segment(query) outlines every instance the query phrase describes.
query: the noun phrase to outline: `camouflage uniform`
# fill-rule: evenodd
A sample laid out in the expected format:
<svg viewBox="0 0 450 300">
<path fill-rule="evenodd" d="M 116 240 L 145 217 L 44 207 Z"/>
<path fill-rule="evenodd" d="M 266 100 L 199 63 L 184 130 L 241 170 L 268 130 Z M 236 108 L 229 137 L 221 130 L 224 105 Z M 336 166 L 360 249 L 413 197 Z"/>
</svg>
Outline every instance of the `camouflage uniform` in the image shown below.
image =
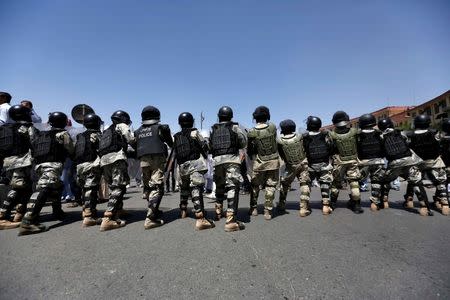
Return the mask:
<svg viewBox="0 0 450 300">
<path fill-rule="evenodd" d="M 280 163 L 276 139 L 276 126 L 272 123 L 257 123 L 257 125 L 248 132 L 248 153 L 253 161 L 253 175 L 251 181 L 252 187 L 252 191 L 250 199 L 250 213 L 257 214 L 256 207 L 261 185 L 265 188 L 265 214 L 272 214 L 273 202 L 275 195 L 276 185 L 278 184 Z"/>
<path fill-rule="evenodd" d="M 281 188 L 278 207 L 280 211 L 284 211 L 286 202 L 287 195 L 295 178 L 299 179 L 300 187 L 300 215 L 305 216 L 310 214 L 309 202 L 310 198 L 310 182 L 308 162 L 304 148 L 302 136 L 295 133 L 284 135 L 282 133 L 278 140 L 278 151 L 281 157 L 286 164 L 284 173 L 281 180 Z"/>
<path fill-rule="evenodd" d="M 356 138 L 357 130 L 354 128 L 349 128 L 349 131 L 345 133 L 339 133 L 336 129 L 330 133 L 330 135 L 335 145 L 336 153 L 333 158 L 334 170 L 333 176 L 334 180 L 331 191 L 331 196 L 332 202 L 336 202 L 339 194 L 339 190 L 342 186 L 343 182 L 348 181 L 350 188 L 350 198 L 353 203 L 360 203 L 361 198 L 359 184 L 361 176 L 358 166 Z"/>
<path fill-rule="evenodd" d="M 33 147 L 32 153 L 36 163 L 35 170 L 37 179 L 36 190 L 32 195 L 28 204 L 26 213 L 22 221 L 21 227 L 25 230 L 18 234 L 27 234 L 27 228 L 31 225 L 36 225 L 41 226 L 38 222 L 39 213 L 47 200 L 51 199 L 53 211 L 54 215 L 60 219 L 63 215 L 60 199 L 63 188 L 63 184 L 60 179 L 62 174 L 65 159 L 74 153 L 74 144 L 69 134 L 66 130 L 53 128 L 49 131 L 39 133 L 32 143 Z M 41 139 L 42 135 L 54 136 L 54 142 L 49 146 L 47 138 Z M 45 152 L 40 151 L 46 147 L 50 147 L 49 151 L 46 155 Z"/>
<path fill-rule="evenodd" d="M 22 139 L 23 149 L 24 154 L 14 155 L 9 157 L 5 157 L 3 166 L 11 188 L 6 197 L 1 204 L 0 213 L 0 229 L 13 228 L 8 226 L 12 224 L 15 228 L 19 226 L 26 209 L 26 205 L 32 193 L 32 181 L 31 177 L 32 159 L 30 150 L 30 142 L 33 137 L 35 130 L 32 124 L 17 124 L 16 127 L 12 127 L 18 132 Z M 14 217 L 13 224 L 8 220 L 10 212 L 14 205 L 16 205 L 16 213 Z M 14 145 L 15 147 L 19 147 L 19 145 Z"/>
<path fill-rule="evenodd" d="M 214 169 L 214 181 L 216 185 L 216 220 L 221 218 L 224 200 L 227 199 L 228 204 L 227 209 L 227 213 L 236 214 L 238 207 L 240 185 L 243 181 L 240 165 L 241 163 L 241 159 L 239 153 L 239 149 L 245 148 L 247 144 L 247 138 L 245 133 L 240 128 L 238 124 L 234 123 L 230 125 L 231 129 L 236 135 L 236 145 L 233 145 L 237 153 L 214 155 L 215 151 L 214 146 L 215 143 L 220 144 L 220 141 L 216 142 L 212 140 L 214 137 L 214 127 L 210 135 L 212 139 L 210 141 L 210 147 L 213 153 Z M 227 121 L 222 123 L 226 125 Z M 221 125 L 220 122 L 216 127 Z M 226 151 L 228 149 L 222 149 Z"/>
<path fill-rule="evenodd" d="M 128 168 L 126 150 L 126 145 L 125 145 L 125 149 L 123 148 L 115 152 L 108 153 L 101 156 L 100 165 L 102 169 L 103 175 L 109 187 L 110 191 L 109 199 L 105 213 L 105 217 L 109 217 L 112 219 L 117 218 L 117 212 L 123 209 L 123 196 L 126 189 L 126 185 L 129 184 L 130 179 L 128 173 Z M 130 126 L 124 123 L 120 123 L 112 126 L 115 126 L 115 131 L 121 136 L 123 144 L 134 144 L 135 139 L 133 133 L 130 129 Z"/>
</svg>

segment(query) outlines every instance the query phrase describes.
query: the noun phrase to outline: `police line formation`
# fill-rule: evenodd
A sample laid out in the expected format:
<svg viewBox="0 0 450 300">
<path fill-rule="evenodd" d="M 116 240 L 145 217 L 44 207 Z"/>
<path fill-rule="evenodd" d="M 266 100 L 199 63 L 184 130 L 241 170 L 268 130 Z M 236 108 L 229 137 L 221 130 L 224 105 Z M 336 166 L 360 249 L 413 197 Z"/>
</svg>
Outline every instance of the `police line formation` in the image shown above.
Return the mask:
<svg viewBox="0 0 450 300">
<path fill-rule="evenodd" d="M 208 153 L 213 156 L 216 188 L 215 220 L 226 217 L 225 232 L 245 229 L 244 224 L 236 219 L 239 200 L 239 191 L 241 180 L 239 151 L 246 148 L 248 156 L 252 159 L 253 171 L 249 215 L 258 216 L 257 201 L 261 187 L 265 189 L 264 218 L 269 221 L 272 217 L 275 192 L 279 179 L 280 157 L 285 163 L 286 171 L 281 180 L 281 189 L 276 209 L 279 214 L 284 213 L 288 191 L 295 177 L 300 181 L 299 215 L 304 218 L 312 212 L 309 205 L 311 180 L 316 179 L 320 184 L 323 216 L 332 213 L 342 185 L 345 181 L 350 190 L 350 199 L 347 205 L 356 215 L 362 213 L 359 181 L 363 172 L 371 181 L 370 209 L 374 211 L 389 207 L 390 182 L 400 176 L 409 182 L 403 207 L 413 209 L 414 193 L 418 199 L 420 216 L 432 215 L 431 206 L 445 215 L 449 214 L 447 195 L 447 176 L 450 170 L 450 120 L 444 120 L 441 133 L 430 129 L 430 118 L 426 115 L 419 115 L 414 120 L 415 129 L 409 136 L 397 129 L 389 118 L 376 119 L 372 114 L 364 114 L 359 119 L 359 129 L 349 127 L 349 116 L 343 111 L 336 112 L 332 120 L 335 127 L 332 131 L 323 131 L 320 118 L 311 115 L 307 120 L 307 134 L 296 133 L 296 125 L 291 119 L 280 122 L 281 135 L 277 136 L 277 128 L 270 120 L 270 110 L 264 106 L 257 107 L 252 115 L 257 124 L 246 133 L 233 120 L 233 110 L 225 105 L 218 110 L 218 123 L 212 126 L 209 141 L 194 127 L 194 118 L 190 112 L 180 113 L 178 120 L 181 130 L 172 136 L 169 126 L 160 123 L 160 112 L 155 106 L 147 106 L 142 111 L 142 126 L 133 133 L 129 114 L 121 109 L 111 115 L 112 125 L 101 133 L 102 120 L 98 115 L 91 113 L 84 116 L 85 132 L 78 134 L 75 143 L 66 130 L 67 115 L 59 111 L 49 114 L 50 131 L 39 131 L 32 126 L 29 108 L 17 105 L 10 108 L 9 115 L 14 122 L 0 127 L 0 145 L 3 167 L 11 189 L 0 208 L 0 229 L 19 228 L 19 235 L 42 232 L 47 228 L 39 222 L 39 214 L 45 203 L 51 200 L 54 217 L 63 218 L 60 197 L 63 188 L 60 179 L 65 159 L 70 156 L 77 165 L 77 182 L 82 189 L 83 211 L 83 227 L 99 225 L 101 231 L 116 229 L 126 225 L 120 218 L 123 212 L 123 198 L 129 178 L 127 171 L 127 156 L 131 145 L 141 164 L 145 185 L 144 194 L 148 202 L 148 210 L 144 224 L 145 230 L 163 225 L 163 213 L 159 208 L 164 193 L 163 182 L 169 146 L 178 164 L 180 177 L 180 209 L 182 218 L 186 217 L 188 198 L 192 200 L 196 219 L 195 228 L 199 230 L 214 228 L 214 221 L 207 218 L 203 201 L 204 177 L 207 167 L 205 159 Z M 110 190 L 109 200 L 103 218 L 98 218 L 96 207 L 101 176 L 105 178 Z M 429 204 L 422 178 L 426 174 L 436 188 L 433 204 Z M 32 193 L 32 166 L 37 176 L 36 190 Z M 223 203 L 226 199 L 228 208 L 223 212 Z M 16 212 L 11 216 L 13 206 Z"/>
</svg>

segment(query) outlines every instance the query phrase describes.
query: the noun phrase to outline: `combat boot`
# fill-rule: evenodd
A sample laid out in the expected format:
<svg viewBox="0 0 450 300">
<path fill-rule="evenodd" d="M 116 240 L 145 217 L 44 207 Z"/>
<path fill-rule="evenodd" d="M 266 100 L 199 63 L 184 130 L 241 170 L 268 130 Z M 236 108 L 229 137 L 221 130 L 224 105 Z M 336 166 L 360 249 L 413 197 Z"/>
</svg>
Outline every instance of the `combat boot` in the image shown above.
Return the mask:
<svg viewBox="0 0 450 300">
<path fill-rule="evenodd" d="M 248 214 L 252 216 L 258 216 L 258 212 L 257 207 L 250 207 Z"/>
<path fill-rule="evenodd" d="M 227 212 L 226 214 L 226 218 L 225 231 L 228 232 L 237 231 L 245 229 L 245 227 L 244 223 L 237 221 L 235 216 L 234 212 Z"/>
<path fill-rule="evenodd" d="M 164 221 L 159 217 L 162 216 L 162 212 L 161 212 L 155 208 L 153 209 L 156 211 L 154 211 L 150 208 L 149 207 L 147 214 L 144 224 L 144 228 L 146 229 L 150 229 L 162 226 L 164 223 Z"/>
<path fill-rule="evenodd" d="M 364 212 L 362 208 L 361 207 L 360 200 L 349 200 L 347 204 L 347 207 L 352 210 L 355 214 L 360 214 Z"/>
<path fill-rule="evenodd" d="M 223 204 L 221 203 L 217 203 L 216 201 L 215 206 L 215 220 L 218 221 L 221 219 L 223 212 Z"/>
<path fill-rule="evenodd" d="M 125 221 L 121 220 L 117 218 L 114 218 L 114 214 L 111 212 L 105 212 L 104 215 L 104 217 L 100 226 L 100 231 L 104 231 L 116 229 L 125 226 Z"/>
<path fill-rule="evenodd" d="M 389 199 L 387 195 L 383 196 L 383 207 L 384 209 L 388 209 L 389 207 Z"/>
<path fill-rule="evenodd" d="M 90 208 L 85 208 L 82 213 L 83 220 L 82 225 L 84 227 L 94 226 L 99 224 L 98 220 L 102 221 L 99 219 L 98 219 L 94 218 L 94 216 Z"/>
<path fill-rule="evenodd" d="M 25 206 L 22 204 L 18 204 L 16 208 L 16 212 L 13 219 L 13 222 L 21 222 L 24 216 L 24 213 L 26 210 Z"/>
<path fill-rule="evenodd" d="M 20 222 L 16 222 L 14 221 L 12 222 L 8 220 L 7 220 L 6 216 L 7 217 L 5 212 L 0 212 L 0 230 L 17 228 L 18 227 L 20 226 Z"/>
<path fill-rule="evenodd" d="M 404 197 L 405 201 L 403 203 L 403 207 L 407 209 L 412 209 L 414 208 L 413 197 L 414 196 L 409 196 L 405 195 Z"/>
<path fill-rule="evenodd" d="M 266 208 L 264 210 L 264 219 L 267 220 L 271 220 L 272 218 L 272 210 L 270 210 Z"/>
<path fill-rule="evenodd" d="M 186 218 L 188 214 L 187 209 L 187 204 L 183 203 L 180 203 L 180 216 L 182 219 Z"/>
<path fill-rule="evenodd" d="M 375 211 L 374 212 L 379 210 L 379 208 L 380 210 L 379 205 L 375 204 L 377 203 L 371 202 L 371 206 L 370 207 L 371 211 Z"/>
<path fill-rule="evenodd" d="M 447 215 L 446 216 L 450 214 L 449 204 L 448 206 L 448 204 L 444 204 L 443 203 L 441 212 L 443 215 Z"/>
<path fill-rule="evenodd" d="M 419 210 L 419 214 L 422 216 L 432 216 L 432 214 L 428 209 L 425 203 L 425 201 L 419 201 L 419 206 L 420 204 Z"/>
<path fill-rule="evenodd" d="M 18 236 L 33 234 L 43 232 L 47 230 L 47 228 L 45 225 L 33 222 L 33 219 L 24 217 L 20 225 L 19 232 Z"/>
<path fill-rule="evenodd" d="M 199 212 L 195 214 L 196 218 L 197 218 L 195 226 L 196 230 L 203 230 L 213 228 L 215 227 L 214 221 L 206 219 L 203 212 Z"/>
<path fill-rule="evenodd" d="M 309 202 L 304 200 L 303 199 L 300 203 L 300 208 L 299 213 L 300 217 L 305 217 L 310 215 L 311 213 L 311 211 L 309 207 Z"/>
</svg>

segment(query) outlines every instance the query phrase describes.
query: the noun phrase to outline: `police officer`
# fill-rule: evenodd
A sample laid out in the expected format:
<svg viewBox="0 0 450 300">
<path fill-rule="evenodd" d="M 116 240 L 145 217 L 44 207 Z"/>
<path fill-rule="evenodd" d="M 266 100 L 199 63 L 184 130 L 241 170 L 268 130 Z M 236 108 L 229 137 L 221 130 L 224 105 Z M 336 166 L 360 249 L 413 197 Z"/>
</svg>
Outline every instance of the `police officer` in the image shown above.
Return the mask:
<svg viewBox="0 0 450 300">
<path fill-rule="evenodd" d="M 443 161 L 446 167 L 445 167 L 447 179 L 447 186 L 448 186 L 450 179 L 450 119 L 447 118 L 442 121 L 442 133 L 440 141 L 440 154 Z"/>
<path fill-rule="evenodd" d="M 68 120 L 66 114 L 59 112 L 54 112 L 49 115 L 48 123 L 52 128 L 48 131 L 42 131 L 36 134 L 36 136 L 32 141 L 32 154 L 34 159 L 36 175 L 38 179 L 36 186 L 36 190 L 32 195 L 28 204 L 26 213 L 22 221 L 19 235 L 23 235 L 45 231 L 46 227 L 38 222 L 39 214 L 46 201 L 51 198 L 53 213 L 59 219 L 63 217 L 64 213 L 61 208 L 61 203 L 60 201 L 63 185 L 60 179 L 62 172 L 64 163 L 67 157 L 73 154 L 74 150 L 74 144 L 68 132 L 64 129 Z"/>
<path fill-rule="evenodd" d="M 371 114 L 365 114 L 360 116 L 358 121 L 360 130 L 357 136 L 357 141 L 358 157 L 360 161 L 361 172 L 369 177 L 371 182 L 371 205 L 370 207 L 372 211 L 376 211 L 382 208 L 387 208 L 389 207 L 387 199 L 383 197 L 382 185 L 385 172 L 385 163 L 381 140 L 381 132 L 373 127 L 377 126 L 375 116 Z M 381 200 L 383 200 L 384 204 L 381 204 Z"/>
<path fill-rule="evenodd" d="M 10 190 L 6 198 L 2 201 L 0 209 L 0 229 L 9 229 L 19 227 L 26 209 L 26 205 L 32 193 L 32 183 L 31 176 L 32 160 L 30 151 L 31 145 L 31 138 L 35 135 L 35 130 L 31 122 L 31 109 L 18 105 L 14 105 L 9 110 L 9 118 L 15 123 L 8 123 L 0 127 L 0 152 L 4 159 L 4 168 L 9 179 Z M 16 211 L 12 223 L 9 218 L 11 210 L 16 204 Z"/>
<path fill-rule="evenodd" d="M 280 123 L 281 135 L 278 139 L 278 151 L 282 160 L 284 161 L 286 166 L 284 175 L 281 180 L 281 188 L 277 210 L 281 213 L 285 213 L 286 200 L 288 192 L 294 179 L 297 178 L 300 184 L 300 205 L 299 216 L 304 217 L 309 216 L 311 212 L 309 204 L 310 194 L 310 182 L 308 162 L 304 148 L 303 139 L 302 135 L 296 133 L 296 123 L 288 118 Z"/>
<path fill-rule="evenodd" d="M 83 220 L 82 225 L 85 227 L 97 225 L 102 220 L 97 218 L 97 209 L 96 209 L 101 176 L 100 159 L 98 155 L 99 142 L 101 134 L 100 129 L 102 122 L 101 118 L 97 114 L 91 113 L 84 116 L 83 124 L 86 128 L 86 131 L 77 135 L 76 140 L 74 161 L 77 165 L 77 184 L 82 190 L 82 194 L 83 210 L 82 214 Z"/>
<path fill-rule="evenodd" d="M 207 156 L 208 146 L 207 142 L 196 128 L 193 127 L 194 119 L 190 112 L 184 112 L 179 115 L 178 122 L 182 130 L 174 135 L 174 151 L 175 157 L 179 166 L 179 172 L 181 181 L 180 190 L 180 202 L 186 204 L 190 195 L 194 206 L 195 215 L 197 220 L 195 226 L 197 230 L 209 229 L 215 227 L 214 222 L 206 218 L 206 213 L 204 209 L 203 193 L 205 182 L 204 175 L 207 171 L 207 165 L 205 160 Z"/>
<path fill-rule="evenodd" d="M 128 167 L 126 150 L 127 152 L 128 145 L 132 145 L 135 141 L 134 135 L 130 128 L 131 122 L 129 114 L 123 110 L 118 110 L 111 115 L 112 125 L 105 130 L 100 138 L 99 147 L 99 153 L 101 157 L 100 164 L 102 168 L 103 175 L 109 187 L 110 191 L 109 199 L 100 228 L 101 231 L 116 229 L 125 226 L 125 221 L 119 219 L 119 213 L 121 213 L 123 205 L 123 197 L 126 186 L 129 182 Z"/>
<path fill-rule="evenodd" d="M 279 170 L 280 166 L 277 142 L 277 131 L 276 127 L 273 123 L 269 122 L 270 118 L 270 112 L 268 108 L 264 106 L 259 106 L 254 110 L 253 117 L 257 124 L 248 133 L 248 147 L 247 152 L 249 156 L 253 161 L 252 191 L 250 198 L 250 206 L 249 215 L 258 216 L 257 206 L 257 202 L 261 185 L 265 187 L 265 191 L 264 217 L 267 221 L 272 219 L 273 202 L 275 195 L 275 191 L 279 178 Z"/>
<path fill-rule="evenodd" d="M 142 126 L 135 131 L 136 145 L 136 153 L 141 165 L 144 184 L 148 187 L 148 210 L 146 219 L 143 228 L 148 229 L 160 226 L 164 223 L 161 219 L 161 213 L 158 208 L 164 193 L 164 169 L 167 158 L 167 146 L 173 147 L 173 140 L 169 126 L 164 124 L 160 124 L 160 113 L 159 109 L 153 106 L 146 106 L 142 111 L 141 115 L 142 119 Z"/>
<path fill-rule="evenodd" d="M 219 123 L 213 124 L 210 136 L 210 148 L 214 163 L 214 181 L 216 185 L 216 199 L 215 208 L 216 220 L 220 220 L 223 212 L 223 203 L 226 197 L 228 205 L 226 213 L 226 218 L 225 231 L 229 232 L 234 231 L 241 230 L 245 228 L 244 224 L 236 220 L 236 216 L 238 208 L 240 184 L 244 181 L 240 171 L 241 158 L 240 160 L 239 150 L 245 148 L 247 143 L 247 139 L 246 134 L 242 131 L 237 123 L 232 122 L 233 114 L 233 110 L 227 106 L 222 106 L 218 112 L 218 117 Z"/>
<path fill-rule="evenodd" d="M 388 163 L 384 183 L 385 195 L 388 196 L 390 188 L 390 182 L 400 176 L 406 179 L 418 198 L 420 205 L 419 213 L 424 216 L 431 215 L 432 214 L 428 207 L 428 198 L 422 182 L 422 176 L 419 165 L 423 160 L 410 150 L 406 136 L 402 134 L 400 130 L 394 128 L 394 124 L 390 118 L 383 118 L 378 121 L 378 127 L 382 132 L 382 145 L 385 156 Z M 413 200 L 412 197 L 410 199 L 406 199 L 404 206 L 407 208 L 413 208 Z"/>
<path fill-rule="evenodd" d="M 332 170 L 333 172 L 333 167 L 331 164 L 331 159 L 333 148 L 333 144 L 329 132 L 320 130 L 322 123 L 320 118 L 315 116 L 309 116 L 306 123 L 308 132 L 303 137 L 305 151 L 309 166 L 309 174 L 311 180 L 315 179 L 319 182 L 321 191 L 322 201 L 322 211 L 324 215 L 329 215 L 332 211 L 330 204 L 330 190 L 333 179 Z"/>
<path fill-rule="evenodd" d="M 358 214 L 363 213 L 360 202 L 361 198 L 359 185 L 360 173 L 358 166 L 357 154 L 357 142 L 356 144 L 357 129 L 349 127 L 349 117 L 347 113 L 343 111 L 337 111 L 333 116 L 332 121 L 335 127 L 333 131 L 330 134 L 335 147 L 334 166 L 334 181 L 331 192 L 332 202 L 336 202 L 337 198 L 338 198 L 340 185 L 343 181 L 347 181 L 350 187 L 350 199 L 347 205 L 354 213 Z"/>
<path fill-rule="evenodd" d="M 434 200 L 435 207 L 445 215 L 449 215 L 449 209 L 447 195 L 447 177 L 445 169 L 445 165 L 440 155 L 439 135 L 436 131 L 430 128 L 431 120 L 429 116 L 424 114 L 420 114 L 414 118 L 414 125 L 415 129 L 409 138 L 410 140 L 410 148 L 423 160 L 419 166 L 422 172 L 422 177 L 425 173 L 428 178 L 432 181 L 436 188 Z"/>
</svg>

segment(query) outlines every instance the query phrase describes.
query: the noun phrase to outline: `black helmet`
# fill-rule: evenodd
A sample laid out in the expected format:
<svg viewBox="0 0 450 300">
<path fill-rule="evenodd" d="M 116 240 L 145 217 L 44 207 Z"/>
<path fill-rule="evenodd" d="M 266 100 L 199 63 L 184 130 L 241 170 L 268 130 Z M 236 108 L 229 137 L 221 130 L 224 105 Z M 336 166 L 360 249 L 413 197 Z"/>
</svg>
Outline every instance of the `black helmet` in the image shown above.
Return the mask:
<svg viewBox="0 0 450 300">
<path fill-rule="evenodd" d="M 370 114 L 364 114 L 358 118 L 360 119 L 358 121 L 360 129 L 366 129 L 371 128 L 377 125 L 376 119 L 374 115 L 369 113 Z"/>
<path fill-rule="evenodd" d="M 270 120 L 270 113 L 269 108 L 268 108 L 265 106 L 258 106 L 255 110 L 253 114 L 253 118 L 258 122 L 265 122 L 268 120 Z"/>
<path fill-rule="evenodd" d="M 431 123 L 431 117 L 425 114 L 419 114 L 421 115 L 417 115 L 414 119 L 414 128 L 417 129 L 428 129 Z"/>
<path fill-rule="evenodd" d="M 320 118 L 315 116 L 309 116 L 307 119 L 306 123 L 307 125 L 307 130 L 310 131 L 319 131 L 319 130 L 322 126 L 322 122 Z"/>
<path fill-rule="evenodd" d="M 295 132 L 296 128 L 296 125 L 294 121 L 289 119 L 285 119 L 287 120 L 284 120 L 279 124 L 281 131 L 282 134 L 289 134 Z"/>
<path fill-rule="evenodd" d="M 116 111 L 112 114 L 111 119 L 113 123 L 113 124 L 117 124 L 124 123 L 128 125 L 132 124 L 131 123 L 131 120 L 129 114 L 126 112 L 121 110 L 117 110 L 119 111 Z"/>
<path fill-rule="evenodd" d="M 91 113 L 84 116 L 84 121 L 83 125 L 88 129 L 96 130 L 100 130 L 100 125 L 101 127 L 102 122 L 101 118 L 97 115 L 93 113 Z"/>
<path fill-rule="evenodd" d="M 337 127 L 342 127 L 347 126 L 347 125 L 349 121 L 349 117 L 347 113 L 343 111 L 338 111 L 333 115 L 332 120 L 333 124 Z"/>
<path fill-rule="evenodd" d="M 231 120 L 233 117 L 233 111 L 231 107 L 227 106 L 223 106 L 219 109 L 218 113 L 218 117 L 220 122 L 227 121 L 231 121 Z"/>
<path fill-rule="evenodd" d="M 31 115 L 31 110 L 27 107 L 20 105 L 15 105 L 10 107 L 8 113 L 9 113 L 9 117 L 14 121 L 19 122 L 26 122 L 30 123 L 32 122 Z"/>
<path fill-rule="evenodd" d="M 49 114 L 48 124 L 49 123 L 52 127 L 57 128 L 64 128 L 67 126 L 68 120 L 67 116 L 65 113 L 59 112 L 53 112 Z"/>
<path fill-rule="evenodd" d="M 182 129 L 183 128 L 192 128 L 194 123 L 194 119 L 192 114 L 188 112 L 184 112 L 180 114 L 178 118 L 178 122 Z"/>
<path fill-rule="evenodd" d="M 153 106 L 148 106 L 144 107 L 141 114 L 142 120 L 142 121 L 149 120 L 160 120 L 160 113 L 159 109 Z"/>
<path fill-rule="evenodd" d="M 388 118 L 385 118 L 379 119 L 378 124 L 378 128 L 382 131 L 386 130 L 388 128 L 394 128 L 394 125 L 391 119 L 387 117 Z"/>
<path fill-rule="evenodd" d="M 445 133 L 449 134 L 450 132 L 450 120 L 449 118 L 445 118 L 444 120 L 443 118 L 442 125 L 442 129 Z"/>
</svg>

